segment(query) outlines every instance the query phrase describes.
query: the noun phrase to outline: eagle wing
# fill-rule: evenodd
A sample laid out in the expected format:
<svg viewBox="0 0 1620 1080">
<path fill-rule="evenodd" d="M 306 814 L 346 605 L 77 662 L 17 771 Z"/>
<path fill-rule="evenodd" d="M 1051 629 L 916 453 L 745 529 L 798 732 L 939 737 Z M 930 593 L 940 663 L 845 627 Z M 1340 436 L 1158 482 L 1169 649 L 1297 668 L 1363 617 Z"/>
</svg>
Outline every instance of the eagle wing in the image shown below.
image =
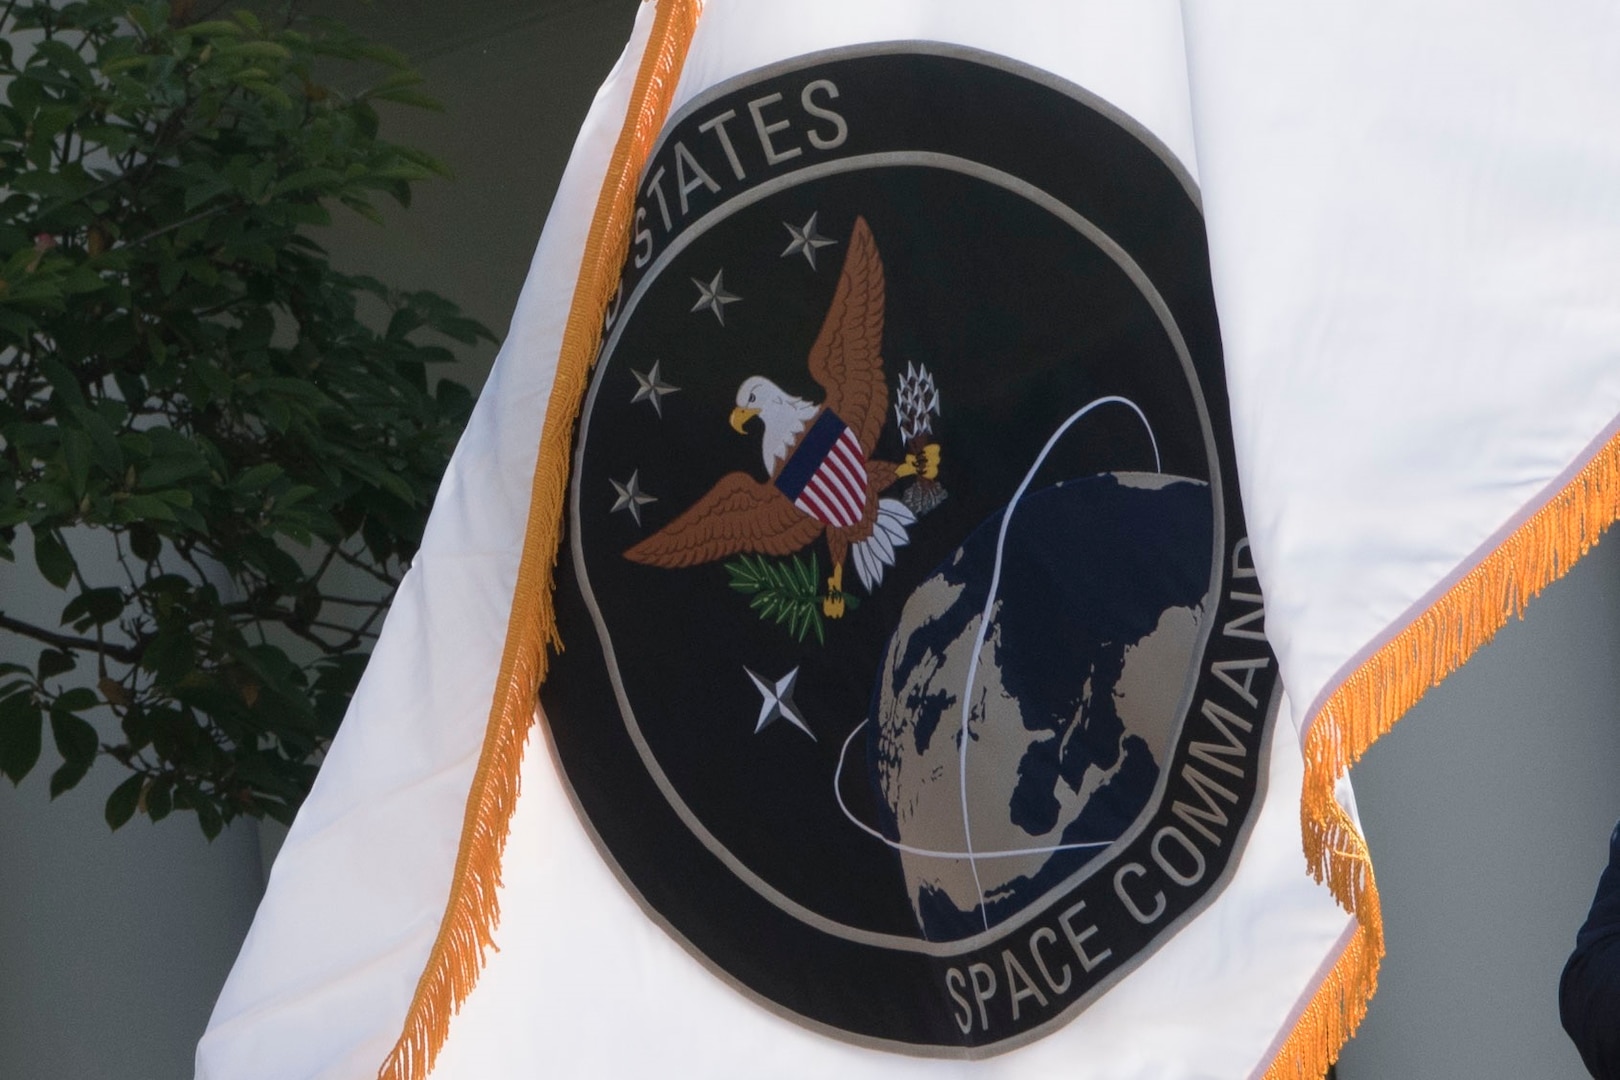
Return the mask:
<svg viewBox="0 0 1620 1080">
<path fill-rule="evenodd" d="M 885 423 L 888 407 L 888 393 L 881 354 L 885 291 L 883 265 L 865 217 L 857 217 L 832 303 L 808 359 L 809 372 L 827 392 L 826 405 L 855 433 L 863 452 L 870 456 Z"/>
<path fill-rule="evenodd" d="M 822 531 L 822 523 L 797 508 L 778 488 L 769 483 L 762 483 L 739 471 L 724 475 L 708 493 L 663 529 L 628 549 L 624 556 L 632 561 L 667 568 L 686 567 L 717 560 L 741 551 L 779 556 L 791 554 L 813 542 Z"/>
</svg>

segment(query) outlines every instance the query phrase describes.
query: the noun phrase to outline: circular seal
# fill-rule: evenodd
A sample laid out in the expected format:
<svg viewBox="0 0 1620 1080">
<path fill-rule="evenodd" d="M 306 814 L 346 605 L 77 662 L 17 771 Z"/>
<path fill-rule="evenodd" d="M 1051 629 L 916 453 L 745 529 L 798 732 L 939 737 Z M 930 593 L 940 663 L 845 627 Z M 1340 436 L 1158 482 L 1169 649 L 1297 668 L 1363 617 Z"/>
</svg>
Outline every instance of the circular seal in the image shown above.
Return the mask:
<svg viewBox="0 0 1620 1080">
<path fill-rule="evenodd" d="M 818 54 L 745 75 L 692 100 L 668 126 L 642 177 L 632 245 L 578 428 L 558 589 L 559 652 L 541 694 L 554 749 L 583 821 L 644 908 L 711 968 L 766 1005 L 843 1039 L 916 1053 L 967 1056 L 1004 1051 L 1056 1028 L 1113 984 L 1210 900 L 1232 870 L 1260 796 L 1275 675 L 1241 515 L 1203 223 L 1195 189 L 1175 159 L 1137 124 L 1080 89 L 989 54 L 908 42 Z"/>
</svg>

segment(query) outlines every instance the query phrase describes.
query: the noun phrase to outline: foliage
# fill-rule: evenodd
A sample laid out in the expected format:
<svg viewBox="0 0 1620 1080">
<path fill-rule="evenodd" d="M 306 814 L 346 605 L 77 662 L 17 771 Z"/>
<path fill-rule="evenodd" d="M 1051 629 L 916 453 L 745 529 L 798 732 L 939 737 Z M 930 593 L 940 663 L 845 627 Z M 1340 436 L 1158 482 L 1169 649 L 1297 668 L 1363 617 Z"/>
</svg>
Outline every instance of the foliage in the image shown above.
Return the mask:
<svg viewBox="0 0 1620 1080">
<path fill-rule="evenodd" d="M 377 100 L 426 105 L 402 56 L 289 10 L 274 18 L 142 1 L 14 2 L 0 9 L 0 556 L 13 561 L 20 530 L 27 529 L 39 575 L 66 595 L 58 627 L 0 612 L 4 656 L 21 659 L 25 640 L 46 646 L 33 664 L 0 664 L 0 770 L 17 783 L 39 761 L 46 726 L 61 760 L 49 781 L 52 796 L 74 786 L 101 755 L 132 771 L 105 805 L 109 824 L 190 809 L 210 837 L 237 814 L 291 819 L 341 718 L 388 602 L 421 539 L 428 505 L 470 407 L 467 391 L 446 380 L 431 386 L 427 366 L 453 359 L 432 334 L 469 344 L 489 334 L 440 297 L 337 272 L 310 234 L 338 203 L 377 221 L 379 195 L 408 205 L 412 184 L 445 171 L 427 155 L 379 138 Z M 367 91 L 345 94 L 322 81 L 323 72 L 353 78 L 379 78 Z"/>
<path fill-rule="evenodd" d="M 762 556 L 745 555 L 723 564 L 730 576 L 729 587 L 751 597 L 749 605 L 761 618 L 782 626 L 800 643 L 813 631 L 818 644 L 825 644 L 825 632 L 819 590 L 819 562 L 813 551 L 808 557 L 795 556 L 785 560 L 768 560 Z M 852 609 L 859 605 L 855 597 L 844 594 L 845 603 Z"/>
</svg>

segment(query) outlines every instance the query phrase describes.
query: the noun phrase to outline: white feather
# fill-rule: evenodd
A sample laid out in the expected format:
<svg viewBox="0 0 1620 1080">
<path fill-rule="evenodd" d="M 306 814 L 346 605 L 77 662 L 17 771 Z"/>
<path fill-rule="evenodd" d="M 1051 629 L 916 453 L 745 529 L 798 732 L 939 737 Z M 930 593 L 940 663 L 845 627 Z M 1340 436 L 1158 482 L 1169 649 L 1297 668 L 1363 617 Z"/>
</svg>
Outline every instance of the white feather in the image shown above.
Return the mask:
<svg viewBox="0 0 1620 1080">
<path fill-rule="evenodd" d="M 895 556 L 894 547 L 885 529 L 876 526 L 865 545 L 873 551 L 879 562 L 886 566 L 893 565 Z"/>
<path fill-rule="evenodd" d="M 874 567 L 870 565 L 871 557 L 862 545 L 856 545 L 852 551 L 856 570 L 864 588 L 870 593 L 881 578 L 881 567 Z"/>
<path fill-rule="evenodd" d="M 916 522 L 915 516 L 901 501 L 890 499 L 880 499 L 872 535 L 852 546 L 856 571 L 868 593 L 872 592 L 881 582 L 885 568 L 895 564 L 896 550 L 909 542 L 908 527 Z"/>
</svg>

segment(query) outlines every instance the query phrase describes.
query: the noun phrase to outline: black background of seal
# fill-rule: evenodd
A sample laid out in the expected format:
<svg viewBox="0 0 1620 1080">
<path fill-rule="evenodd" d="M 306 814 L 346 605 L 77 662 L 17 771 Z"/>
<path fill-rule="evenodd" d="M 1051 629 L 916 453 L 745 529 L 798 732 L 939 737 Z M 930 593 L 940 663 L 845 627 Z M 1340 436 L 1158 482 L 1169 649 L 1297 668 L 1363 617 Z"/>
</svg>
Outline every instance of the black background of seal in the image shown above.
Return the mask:
<svg viewBox="0 0 1620 1080">
<path fill-rule="evenodd" d="M 871 931 L 919 937 L 893 852 L 843 818 L 830 785 L 844 739 L 867 715 L 876 675 L 905 601 L 974 528 L 1004 507 L 1044 443 L 1073 410 L 1107 393 L 1136 400 L 1154 424 L 1167 473 L 1207 479 L 1205 448 L 1190 388 L 1173 348 L 1146 300 L 1114 263 L 1076 231 L 1025 199 L 974 178 L 935 169 L 883 168 L 813 180 L 737 211 L 685 249 L 634 309 L 606 366 L 581 455 L 580 505 L 587 574 L 617 652 L 618 670 L 642 733 L 676 790 L 725 849 L 790 898 L 837 922 Z M 805 360 L 830 301 L 857 209 L 870 222 L 886 271 L 885 363 L 891 387 L 908 362 L 924 361 L 938 381 L 944 409 L 935 422 L 948 501 L 920 520 L 877 592 L 867 596 L 850 564 L 844 575 L 860 606 L 825 626 L 825 647 L 761 621 L 729 586 L 722 562 L 675 571 L 627 562 L 620 553 L 698 501 L 726 471 L 765 479 L 758 422 L 741 437 L 726 422 L 741 381 L 763 373 L 800 397 L 822 399 Z M 1085 417 L 1059 444 L 1032 486 L 1119 469 L 1154 471 L 1152 444 L 1140 421 L 1123 406 L 1106 406 Z M 742 666 L 774 680 L 797 666 L 796 700 L 818 741 L 781 721 L 754 735 L 761 698 Z M 783 259 L 784 219 L 800 224 L 819 209 L 818 228 L 842 241 L 820 251 L 816 271 L 799 255 Z M 724 327 L 706 310 L 692 313 L 693 276 L 708 281 L 723 261 L 727 287 L 745 298 L 727 307 Z M 846 762 L 844 794 L 862 820 L 875 824 L 862 741 Z M 663 398 L 663 419 L 634 398 L 636 379 L 654 363 L 681 391 Z M 642 525 L 613 507 L 615 488 L 633 473 L 659 501 L 642 507 Z M 894 462 L 904 457 L 891 415 L 876 456 Z M 811 544 L 823 577 L 830 571 L 824 542 Z"/>
<path fill-rule="evenodd" d="M 634 311 L 604 373 L 586 439 L 581 498 L 587 569 L 613 635 L 623 679 L 654 754 L 703 823 L 751 868 L 799 902 L 847 926 L 918 936 L 894 855 L 841 819 L 827 789 L 839 746 L 861 716 L 885 641 L 909 590 L 1009 495 L 1046 436 L 1073 408 L 1102 393 L 1124 393 L 1141 403 L 1156 427 L 1167 472 L 1208 479 L 1204 447 L 1180 366 L 1146 302 L 1112 262 L 1044 211 L 998 188 L 934 170 L 888 169 L 821 178 L 770 196 L 729 216 L 677 257 Z M 882 588 L 840 623 L 828 623 L 828 648 L 799 644 L 752 616 L 718 564 L 681 572 L 633 566 L 618 553 L 695 501 L 726 470 L 762 475 L 758 429 L 740 439 L 724 423 L 739 381 L 758 372 L 815 401 L 822 397 L 803 360 L 825 314 L 856 212 L 868 217 L 885 263 L 888 289 L 885 359 L 891 385 L 909 359 L 928 363 L 940 378 L 947 506 L 922 520 Z M 1170 169 L 1133 135 L 1069 96 L 1005 71 L 949 56 L 897 54 L 836 59 L 763 80 L 696 110 L 667 136 L 652 172 L 681 137 L 725 186 L 712 204 L 742 191 L 696 124 L 730 106 L 746 125 L 746 101 L 780 89 L 790 106 L 810 78 L 832 79 L 851 132 L 845 146 L 768 170 L 750 130 L 732 126 L 751 181 L 856 153 L 929 150 L 981 161 L 1029 181 L 1087 216 L 1131 253 L 1166 299 L 1194 355 L 1224 464 L 1226 537 L 1243 535 L 1201 215 Z M 1012 1030 L 965 1038 L 952 1024 L 940 977 L 943 960 L 851 942 L 799 922 L 738 879 L 674 815 L 629 741 L 566 548 L 558 570 L 558 621 L 566 644 L 541 691 L 559 757 L 585 815 L 643 899 L 694 947 L 741 982 L 797 1014 L 863 1036 L 940 1047 L 1006 1038 Z M 1134 416 L 1102 409 L 1044 470 L 1041 483 L 1107 469 L 1152 469 L 1151 453 Z M 819 741 L 781 722 L 754 736 L 759 699 L 740 664 L 773 678 L 800 664 L 798 700 Z M 1006 381 L 1011 354 L 987 359 L 975 384 L 950 356 L 1003 340 L 1064 372 L 1057 382 Z M 801 224 L 812 210 L 836 246 L 821 248 L 815 272 L 797 255 L 783 260 L 784 221 Z M 623 481 L 634 468 L 659 501 L 644 508 L 644 530 L 612 507 L 610 477 Z M 690 313 L 695 286 L 722 266 L 740 302 L 726 306 L 723 329 L 708 312 Z M 662 422 L 645 403 L 632 404 L 633 376 L 656 360 L 680 392 L 666 397 Z M 1119 960 L 1149 942 L 1152 931 L 1126 924 L 1108 936 Z M 985 438 L 1009 442 L 998 476 L 982 475 Z M 857 814 L 875 820 L 858 784 L 845 784 Z M 876 456 L 899 456 L 889 429 Z M 697 191 L 688 223 L 709 208 Z"/>
</svg>

